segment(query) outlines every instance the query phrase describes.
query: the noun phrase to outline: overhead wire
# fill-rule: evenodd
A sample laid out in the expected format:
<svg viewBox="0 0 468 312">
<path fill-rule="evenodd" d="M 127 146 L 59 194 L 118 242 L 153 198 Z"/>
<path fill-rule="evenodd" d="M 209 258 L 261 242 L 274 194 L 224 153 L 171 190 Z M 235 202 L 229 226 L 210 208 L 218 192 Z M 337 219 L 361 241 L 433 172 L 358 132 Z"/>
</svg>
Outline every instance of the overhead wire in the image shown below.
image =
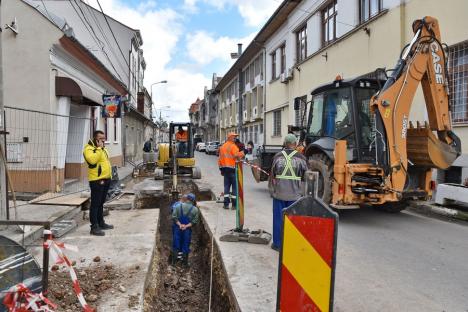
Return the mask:
<svg viewBox="0 0 468 312">
<path fill-rule="evenodd" d="M 104 12 L 99 0 L 96 0 L 97 3 L 109 29 L 115 42 L 116 42 L 118 48 L 124 60 L 128 67 L 128 69 L 132 79 L 135 80 L 137 76 L 132 69 L 129 62 L 126 57 L 122 50 L 120 45 L 110 24 L 108 20 L 107 16 Z M 134 96 L 130 91 L 130 96 L 134 97 Z M 129 82 L 129 86 L 131 83 L 132 82 Z"/>
<path fill-rule="evenodd" d="M 84 14 L 79 4 L 74 0 L 68 0 L 70 4 L 87 30 L 91 36 L 91 37 L 98 45 L 100 49 L 104 54 L 115 73 L 122 83 L 124 83 L 124 78 L 123 80 L 119 72 L 114 65 L 106 51 L 104 50 L 104 46 L 103 42 L 99 39 L 96 33 L 84 15 Z M 76 6 L 78 6 L 79 10 L 80 10 L 82 15 L 80 15 L 80 14 L 73 4 L 73 1 L 74 1 Z"/>
<path fill-rule="evenodd" d="M 120 46 L 112 28 L 110 25 L 110 24 L 105 13 L 104 12 L 99 0 L 96 0 L 98 4 L 102 14 L 107 24 L 112 35 L 122 56 L 130 70 L 130 65 L 125 56 Z"/>
<path fill-rule="evenodd" d="M 109 40 L 96 16 L 94 12 L 93 13 L 94 7 L 93 10 L 89 4 L 88 0 L 84 0 L 86 5 L 85 6 L 87 10 L 89 15 L 93 20 L 98 29 L 102 36 L 102 37 L 109 47 L 113 47 Z M 118 62 L 118 63 L 123 70 L 126 71 L 127 69 L 119 60 L 120 57 L 116 55 L 114 49 L 110 49 L 110 51 L 114 56 Z M 103 50 L 102 51 L 103 53 L 107 53 Z M 89 21 L 87 23 L 91 24 Z M 103 44 L 103 48 L 104 50 L 104 46 Z"/>
</svg>

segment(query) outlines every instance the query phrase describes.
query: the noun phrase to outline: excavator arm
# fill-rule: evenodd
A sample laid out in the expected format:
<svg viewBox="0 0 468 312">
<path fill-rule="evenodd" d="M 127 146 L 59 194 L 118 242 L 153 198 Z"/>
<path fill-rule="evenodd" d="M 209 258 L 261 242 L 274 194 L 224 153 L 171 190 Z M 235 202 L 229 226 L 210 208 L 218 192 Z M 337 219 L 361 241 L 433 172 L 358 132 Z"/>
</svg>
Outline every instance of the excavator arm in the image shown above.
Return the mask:
<svg viewBox="0 0 468 312">
<path fill-rule="evenodd" d="M 376 164 L 383 168 L 386 175 L 390 178 L 389 187 L 396 192 L 403 191 L 408 173 L 408 164 L 422 166 L 428 168 L 438 168 L 445 169 L 451 165 L 461 151 L 460 140 L 452 131 L 451 119 L 449 107 L 448 82 L 445 53 L 440 38 L 440 32 L 437 19 L 430 17 L 426 17 L 413 23 L 414 38 L 404 50 L 393 72 L 379 93 L 371 99 L 371 109 L 375 115 L 375 133 L 381 137 L 375 140 L 377 153 Z M 421 84 L 425 99 L 428 116 L 428 121 L 414 127 L 409 120 L 409 115 L 413 100 L 419 84 Z"/>
</svg>

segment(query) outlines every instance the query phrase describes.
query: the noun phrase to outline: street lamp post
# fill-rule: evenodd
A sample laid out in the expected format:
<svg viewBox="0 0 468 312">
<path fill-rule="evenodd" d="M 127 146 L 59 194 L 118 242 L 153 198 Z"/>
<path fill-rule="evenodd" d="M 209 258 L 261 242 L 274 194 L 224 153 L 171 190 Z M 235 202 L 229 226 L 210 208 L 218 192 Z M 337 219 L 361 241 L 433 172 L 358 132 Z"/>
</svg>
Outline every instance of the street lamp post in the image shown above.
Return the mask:
<svg viewBox="0 0 468 312">
<path fill-rule="evenodd" d="M 166 84 L 167 82 L 167 80 L 161 80 L 163 81 L 156 82 L 152 84 L 151 83 L 150 90 L 151 90 L 150 94 L 151 98 L 151 102 L 152 104 L 154 103 L 153 98 L 153 86 L 157 84 Z"/>
<path fill-rule="evenodd" d="M 163 81 L 156 82 L 150 85 L 150 89 L 151 103 L 152 111 L 155 111 L 154 107 L 153 94 L 153 86 L 157 84 L 166 84 L 167 82 L 167 80 L 161 80 Z M 153 117 L 153 113 L 151 113 L 152 119 Z M 161 129 L 158 130 L 161 131 Z M 154 120 L 153 121 L 154 123 Z"/>
</svg>

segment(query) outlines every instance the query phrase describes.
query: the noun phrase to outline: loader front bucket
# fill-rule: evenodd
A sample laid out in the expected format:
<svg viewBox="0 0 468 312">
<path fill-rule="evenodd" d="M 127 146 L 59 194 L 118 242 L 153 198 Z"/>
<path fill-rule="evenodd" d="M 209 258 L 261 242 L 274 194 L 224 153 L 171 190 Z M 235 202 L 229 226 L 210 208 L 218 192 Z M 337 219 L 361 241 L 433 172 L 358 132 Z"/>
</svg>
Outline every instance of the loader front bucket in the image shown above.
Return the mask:
<svg viewBox="0 0 468 312">
<path fill-rule="evenodd" d="M 428 127 L 419 127 L 408 129 L 407 146 L 408 159 L 415 165 L 442 169 L 446 169 L 451 166 L 459 154 L 452 146 L 440 141 Z"/>
</svg>

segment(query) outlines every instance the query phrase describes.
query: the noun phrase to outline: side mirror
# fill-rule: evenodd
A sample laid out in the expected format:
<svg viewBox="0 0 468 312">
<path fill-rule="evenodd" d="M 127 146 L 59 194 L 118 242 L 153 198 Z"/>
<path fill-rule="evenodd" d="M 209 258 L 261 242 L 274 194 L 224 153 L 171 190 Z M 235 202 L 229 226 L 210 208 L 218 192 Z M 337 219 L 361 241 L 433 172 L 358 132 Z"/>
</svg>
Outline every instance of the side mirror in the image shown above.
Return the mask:
<svg viewBox="0 0 468 312">
<path fill-rule="evenodd" d="M 304 142 L 304 140 L 306 136 L 306 132 L 304 129 L 300 131 L 300 137 L 299 141 L 302 142 Z"/>
</svg>

